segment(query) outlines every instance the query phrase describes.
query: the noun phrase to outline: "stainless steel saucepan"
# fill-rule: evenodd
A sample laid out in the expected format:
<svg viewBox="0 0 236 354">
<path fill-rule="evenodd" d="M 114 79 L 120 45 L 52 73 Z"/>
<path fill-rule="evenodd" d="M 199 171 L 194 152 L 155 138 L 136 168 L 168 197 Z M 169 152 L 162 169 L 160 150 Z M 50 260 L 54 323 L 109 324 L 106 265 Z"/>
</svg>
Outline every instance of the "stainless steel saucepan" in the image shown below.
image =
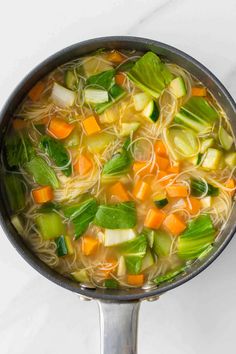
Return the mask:
<svg viewBox="0 0 236 354">
<path fill-rule="evenodd" d="M 15 248 L 28 263 L 46 278 L 61 286 L 78 294 L 85 299 L 93 299 L 98 301 L 100 310 L 101 334 L 101 353 L 106 354 L 132 354 L 136 353 L 138 315 L 140 304 L 143 300 L 154 300 L 164 293 L 190 280 L 205 269 L 220 255 L 235 233 L 236 208 L 235 206 L 220 238 L 216 243 L 207 258 L 198 261 L 189 269 L 170 283 L 166 283 L 156 288 L 149 290 L 140 289 L 118 290 L 89 289 L 82 287 L 77 283 L 60 275 L 37 258 L 27 247 L 10 222 L 7 203 L 3 187 L 3 179 L 1 175 L 0 182 L 0 222 L 9 240 Z M 234 131 L 236 135 L 236 105 L 232 98 L 223 85 L 207 68 L 188 55 L 173 47 L 153 40 L 133 37 L 103 37 L 82 42 L 69 47 L 58 52 L 44 61 L 28 74 L 16 88 L 1 111 L 0 120 L 0 153 L 3 146 L 4 136 L 12 118 L 13 113 L 28 91 L 43 77 L 60 65 L 101 48 L 112 49 L 134 49 L 144 52 L 151 50 L 163 58 L 179 65 L 186 69 L 206 85 L 216 97 L 230 119 Z"/>
</svg>

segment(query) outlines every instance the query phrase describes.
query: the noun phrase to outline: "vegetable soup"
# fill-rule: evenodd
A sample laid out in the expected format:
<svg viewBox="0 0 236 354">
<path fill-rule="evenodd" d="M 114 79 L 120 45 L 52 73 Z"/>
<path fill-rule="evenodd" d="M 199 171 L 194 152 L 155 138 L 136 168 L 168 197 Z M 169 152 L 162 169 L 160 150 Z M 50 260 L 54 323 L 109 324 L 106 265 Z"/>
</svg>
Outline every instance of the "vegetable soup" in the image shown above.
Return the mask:
<svg viewBox="0 0 236 354">
<path fill-rule="evenodd" d="M 235 139 L 227 116 L 209 90 L 195 77 L 177 64 L 164 61 L 152 52 L 142 53 L 134 51 L 100 50 L 95 53 L 64 64 L 39 81 L 31 90 L 13 115 L 12 124 L 5 138 L 3 155 L 4 167 L 2 171 L 12 224 L 32 251 L 46 264 L 65 276 L 86 287 L 94 288 L 98 287 L 111 289 L 136 287 L 153 288 L 164 282 L 170 282 L 200 258 L 207 256 L 228 219 L 233 205 L 235 186 L 234 174 L 236 163 Z"/>
</svg>

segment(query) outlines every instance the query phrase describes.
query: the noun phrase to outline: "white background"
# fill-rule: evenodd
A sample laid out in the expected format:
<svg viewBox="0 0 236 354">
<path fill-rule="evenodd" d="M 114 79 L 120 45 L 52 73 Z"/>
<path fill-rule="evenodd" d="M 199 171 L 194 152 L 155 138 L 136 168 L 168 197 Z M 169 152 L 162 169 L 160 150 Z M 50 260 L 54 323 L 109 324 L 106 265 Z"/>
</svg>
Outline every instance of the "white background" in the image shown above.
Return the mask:
<svg viewBox="0 0 236 354">
<path fill-rule="evenodd" d="M 18 82 L 37 64 L 56 51 L 76 42 L 90 38 L 109 35 L 133 35 L 147 37 L 171 44 L 188 53 L 206 65 L 222 81 L 236 99 L 236 0 L 162 0 L 90 0 L 44 1 L 8 0 L 0 3 L 0 108 Z M 49 282 L 38 274 L 25 263 L 12 247 L 0 229 L 0 354 L 60 354 L 69 353 L 94 354 L 99 353 L 99 327 L 97 306 L 95 302 L 80 302 L 77 296 Z M 235 237 L 220 258 L 216 260 L 212 266 L 192 281 L 164 295 L 159 301 L 152 303 L 142 303 L 139 330 L 139 354 L 145 354 L 210 354 L 235 353 L 236 343 L 235 329 L 236 325 L 236 240 Z"/>
</svg>

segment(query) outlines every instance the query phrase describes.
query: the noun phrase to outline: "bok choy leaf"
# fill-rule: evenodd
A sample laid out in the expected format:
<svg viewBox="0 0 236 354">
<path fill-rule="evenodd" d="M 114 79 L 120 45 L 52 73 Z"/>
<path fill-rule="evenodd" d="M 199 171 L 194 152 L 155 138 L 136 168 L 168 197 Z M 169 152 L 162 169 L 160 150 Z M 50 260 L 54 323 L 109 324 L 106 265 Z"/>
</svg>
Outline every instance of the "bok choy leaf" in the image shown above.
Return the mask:
<svg viewBox="0 0 236 354">
<path fill-rule="evenodd" d="M 119 247 L 120 253 L 124 256 L 125 260 L 126 267 L 129 274 L 136 274 L 140 273 L 142 266 L 142 262 L 144 257 L 146 253 L 148 241 L 146 236 L 142 233 L 141 235 L 130 241 L 124 243 Z"/>
<path fill-rule="evenodd" d="M 70 162 L 70 158 L 68 153 L 66 149 L 61 142 L 46 135 L 41 138 L 40 144 L 40 148 L 55 162 L 56 166 L 61 167 L 61 170 L 66 176 L 70 176 L 72 172 L 72 168 Z"/>
<path fill-rule="evenodd" d="M 123 203 L 107 205 L 100 205 L 95 216 L 94 224 L 107 229 L 126 229 L 133 228 L 137 222 L 137 218 L 135 206 L 134 202 L 125 202 Z"/>
<path fill-rule="evenodd" d="M 209 215 L 205 214 L 206 215 L 201 215 L 197 218 L 189 222 L 187 229 L 180 236 L 178 240 L 177 248 L 177 252 L 180 258 L 186 260 L 194 259 L 201 255 L 201 253 L 205 251 L 213 242 L 215 237 L 215 229 Z"/>
<path fill-rule="evenodd" d="M 103 176 L 109 175 L 110 176 L 122 175 L 125 174 L 128 170 L 132 163 L 132 157 L 129 149 L 130 139 L 127 139 L 121 150 L 114 154 L 111 159 L 107 162 L 105 164 L 102 172 Z"/>
<path fill-rule="evenodd" d="M 142 90 L 148 93 L 155 98 L 158 98 L 160 94 L 171 81 L 174 78 L 168 68 L 155 53 L 151 52 L 147 52 L 138 60 L 136 62 L 127 75 L 131 81 Z"/>
<path fill-rule="evenodd" d="M 64 208 L 63 209 L 64 215 L 71 220 L 74 225 L 75 231 L 75 237 L 76 239 L 82 235 L 85 232 L 89 225 L 93 220 L 97 211 L 98 206 L 96 200 L 93 198 L 89 198 L 83 202 L 71 205 Z"/>
</svg>

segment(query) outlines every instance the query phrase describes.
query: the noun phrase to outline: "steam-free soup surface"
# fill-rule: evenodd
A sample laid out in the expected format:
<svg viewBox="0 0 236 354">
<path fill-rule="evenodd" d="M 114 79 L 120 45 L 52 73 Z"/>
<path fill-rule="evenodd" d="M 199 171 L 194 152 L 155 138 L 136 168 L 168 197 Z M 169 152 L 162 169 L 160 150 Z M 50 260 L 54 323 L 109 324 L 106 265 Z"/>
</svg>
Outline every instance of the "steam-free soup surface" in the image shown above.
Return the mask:
<svg viewBox="0 0 236 354">
<path fill-rule="evenodd" d="M 5 137 L 4 162 L 3 173 L 12 223 L 26 243 L 41 260 L 62 274 L 88 287 L 122 288 L 135 287 L 155 287 L 180 275 L 196 260 L 207 256 L 217 239 L 231 211 L 235 188 L 234 172 L 236 164 L 235 141 L 228 117 L 205 86 L 184 69 L 174 63 L 165 62 L 152 52 L 140 53 L 133 51 L 100 51 L 67 63 L 36 83 L 13 116 L 11 127 Z"/>
</svg>

